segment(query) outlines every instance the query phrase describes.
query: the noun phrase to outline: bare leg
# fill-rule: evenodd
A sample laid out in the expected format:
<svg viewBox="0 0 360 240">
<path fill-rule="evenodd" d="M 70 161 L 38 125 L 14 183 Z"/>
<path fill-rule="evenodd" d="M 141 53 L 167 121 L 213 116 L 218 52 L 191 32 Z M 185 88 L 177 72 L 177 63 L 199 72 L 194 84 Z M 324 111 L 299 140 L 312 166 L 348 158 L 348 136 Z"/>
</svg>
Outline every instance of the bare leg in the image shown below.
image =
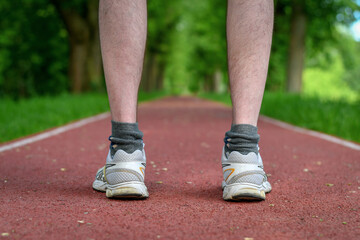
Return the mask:
<svg viewBox="0 0 360 240">
<path fill-rule="evenodd" d="M 109 98 L 112 120 L 120 122 L 125 122 L 132 123 L 136 122 L 137 102 L 138 90 L 141 78 L 146 40 L 147 26 L 147 13 L 146 0 L 101 0 L 99 10 L 100 34 L 101 46 L 105 75 L 108 94 Z"/>
<path fill-rule="evenodd" d="M 106 196 L 110 198 L 132 198 L 143 199 L 149 196 L 147 189 L 144 183 L 144 175 L 146 158 L 143 149 L 143 133 L 140 131 L 136 122 L 138 90 L 141 78 L 145 47 L 147 27 L 147 11 L 146 0 L 101 0 L 99 10 L 100 40 L 107 88 L 109 99 L 112 118 L 112 133 L 110 139 L 111 142 L 109 152 L 106 158 L 106 165 L 98 170 L 93 184 L 93 188 L 99 191 L 106 192 Z M 108 164 L 111 164 L 111 170 L 106 169 Z M 131 161 L 131 159 L 136 159 L 136 161 Z"/>
<path fill-rule="evenodd" d="M 231 93 L 233 108 L 233 124 L 250 124 L 257 127 L 257 123 L 263 95 L 267 74 L 269 57 L 270 53 L 273 24 L 273 0 L 228 0 L 227 25 L 228 58 Z"/>
</svg>

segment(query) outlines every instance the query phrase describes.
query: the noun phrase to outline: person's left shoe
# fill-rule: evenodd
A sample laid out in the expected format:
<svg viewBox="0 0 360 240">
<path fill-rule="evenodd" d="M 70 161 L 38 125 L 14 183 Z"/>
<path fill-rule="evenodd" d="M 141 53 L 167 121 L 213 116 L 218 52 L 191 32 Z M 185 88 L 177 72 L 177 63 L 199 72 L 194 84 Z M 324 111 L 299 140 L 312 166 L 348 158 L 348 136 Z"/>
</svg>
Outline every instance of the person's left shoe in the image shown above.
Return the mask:
<svg viewBox="0 0 360 240">
<path fill-rule="evenodd" d="M 264 172 L 262 160 L 260 155 L 253 152 L 244 155 L 236 151 L 233 151 L 229 153 L 225 153 L 223 148 L 222 157 L 222 163 L 223 175 L 224 179 L 222 183 L 223 193 L 223 199 L 226 200 L 238 201 L 247 200 L 265 200 L 265 193 L 271 192 L 271 186 L 267 179 L 266 173 Z"/>
<path fill-rule="evenodd" d="M 92 186 L 96 191 L 106 192 L 106 196 L 109 198 L 144 199 L 149 197 L 147 188 L 144 183 L 146 159 L 144 150 L 137 150 L 132 153 L 127 153 L 122 150 L 117 150 L 113 157 L 109 151 L 106 161 L 106 165 L 98 170 Z"/>
</svg>

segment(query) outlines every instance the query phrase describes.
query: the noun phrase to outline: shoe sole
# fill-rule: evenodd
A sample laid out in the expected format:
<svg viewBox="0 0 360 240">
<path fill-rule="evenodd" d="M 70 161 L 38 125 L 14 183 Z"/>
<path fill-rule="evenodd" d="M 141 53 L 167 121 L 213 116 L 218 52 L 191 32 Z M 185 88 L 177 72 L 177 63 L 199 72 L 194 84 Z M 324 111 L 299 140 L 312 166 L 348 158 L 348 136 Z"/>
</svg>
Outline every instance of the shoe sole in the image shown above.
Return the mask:
<svg viewBox="0 0 360 240">
<path fill-rule="evenodd" d="M 261 187 L 251 184 L 232 184 L 230 185 L 226 185 L 223 190 L 223 199 L 229 201 L 260 201 L 265 200 L 265 190 L 260 186 Z"/>
<path fill-rule="evenodd" d="M 148 198 L 149 195 L 146 187 L 144 183 L 140 182 L 132 182 L 128 183 L 123 183 L 115 185 L 107 185 L 106 188 L 106 195 L 108 198 L 127 199 L 144 199 Z"/>
</svg>

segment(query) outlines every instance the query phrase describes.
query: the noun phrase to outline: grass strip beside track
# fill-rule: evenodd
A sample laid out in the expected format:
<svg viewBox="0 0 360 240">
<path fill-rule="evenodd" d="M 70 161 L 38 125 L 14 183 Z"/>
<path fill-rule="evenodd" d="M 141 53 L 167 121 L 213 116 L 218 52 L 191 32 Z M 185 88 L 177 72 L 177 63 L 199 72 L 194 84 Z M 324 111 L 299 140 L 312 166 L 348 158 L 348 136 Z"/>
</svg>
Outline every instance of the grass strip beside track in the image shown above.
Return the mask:
<svg viewBox="0 0 360 240">
<path fill-rule="evenodd" d="M 2 99 L 0 102 L 0 143 L 8 141 L 31 134 L 39 132 L 54 127 L 63 125 L 72 121 L 87 117 L 104 112 L 109 111 L 109 106 L 107 96 L 106 94 L 87 93 L 75 95 L 65 94 L 54 97 L 39 97 L 28 99 L 23 99 L 19 101 L 15 101 L 7 99 Z M 139 102 L 151 100 L 165 96 L 165 93 L 161 92 L 154 92 L 152 93 L 139 93 Z"/>
<path fill-rule="evenodd" d="M 299 95 L 274 92 L 265 92 L 261 110 L 261 114 L 301 127 L 326 133 L 356 142 L 360 142 L 360 126 L 359 122 L 360 114 L 360 102 L 351 102 L 344 100 L 336 100 L 322 99 L 318 97 L 303 96 Z M 200 94 L 200 97 L 224 103 L 227 105 L 231 105 L 230 94 L 207 94 Z"/>
</svg>

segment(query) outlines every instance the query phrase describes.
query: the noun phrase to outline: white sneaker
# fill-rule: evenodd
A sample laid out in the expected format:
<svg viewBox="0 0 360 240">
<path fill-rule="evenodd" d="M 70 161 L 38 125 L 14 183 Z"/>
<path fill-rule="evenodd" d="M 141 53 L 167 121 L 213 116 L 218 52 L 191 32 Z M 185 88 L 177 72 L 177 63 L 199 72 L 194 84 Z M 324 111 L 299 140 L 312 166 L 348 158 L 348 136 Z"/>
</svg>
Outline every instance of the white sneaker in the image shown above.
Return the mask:
<svg viewBox="0 0 360 240">
<path fill-rule="evenodd" d="M 149 197 L 147 189 L 144 182 L 146 162 L 146 158 L 144 150 L 137 150 L 130 154 L 129 154 L 122 150 L 117 150 L 113 157 L 111 155 L 110 150 L 107 156 L 106 165 L 98 170 L 92 188 L 98 191 L 106 192 L 106 196 L 109 198 L 136 198 L 140 199 Z"/>
<path fill-rule="evenodd" d="M 223 147 L 222 157 L 222 161 L 223 175 L 224 179 L 222 183 L 223 193 L 223 199 L 226 200 L 240 201 L 243 200 L 265 200 L 265 193 L 271 192 L 271 186 L 267 179 L 266 173 L 264 172 L 262 160 L 260 155 L 253 152 L 251 152 L 246 155 L 244 155 L 236 151 L 232 151 L 230 154 L 225 152 Z"/>
</svg>

